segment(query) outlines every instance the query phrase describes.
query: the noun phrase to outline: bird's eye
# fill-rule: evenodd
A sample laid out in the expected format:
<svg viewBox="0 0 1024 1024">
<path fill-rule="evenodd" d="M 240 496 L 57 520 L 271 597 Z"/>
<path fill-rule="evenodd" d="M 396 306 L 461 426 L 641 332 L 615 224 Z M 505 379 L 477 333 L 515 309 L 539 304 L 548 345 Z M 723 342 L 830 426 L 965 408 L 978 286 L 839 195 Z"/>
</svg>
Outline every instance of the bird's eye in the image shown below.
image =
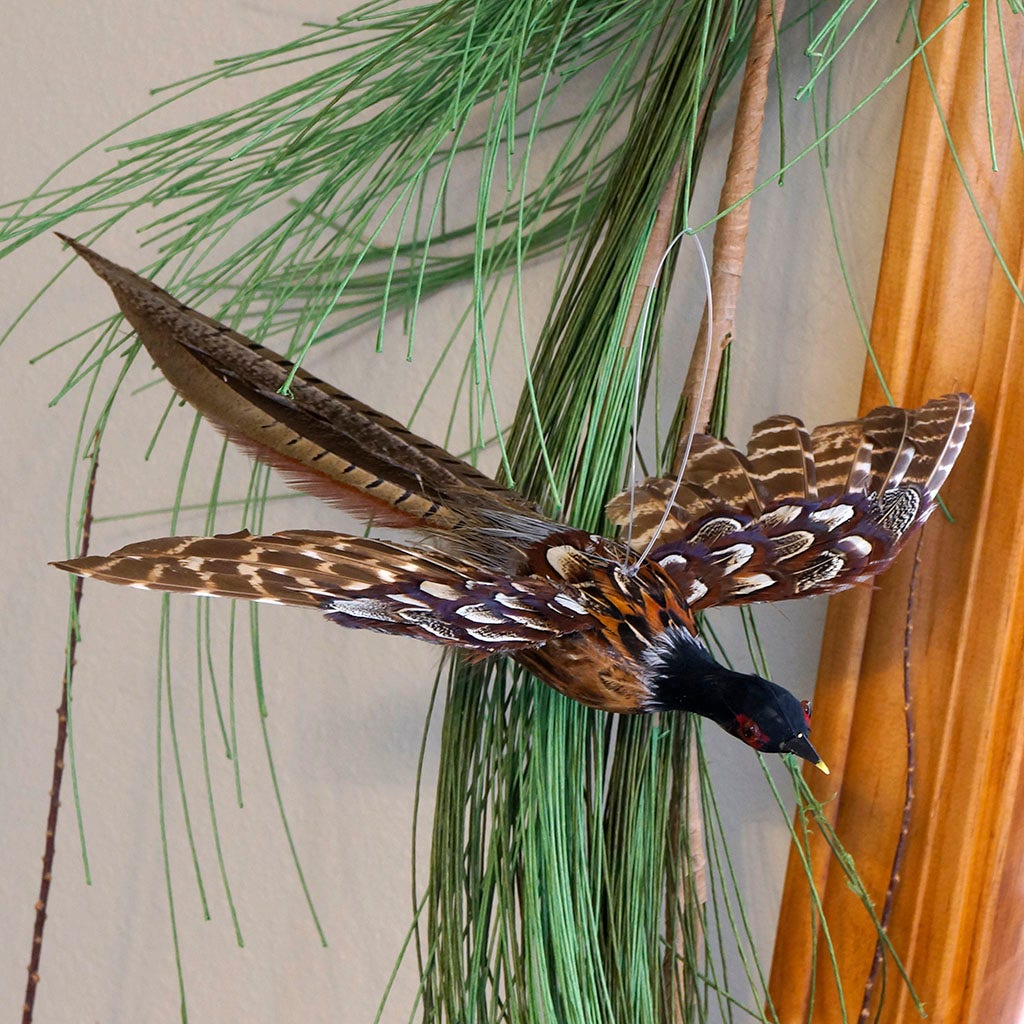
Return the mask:
<svg viewBox="0 0 1024 1024">
<path fill-rule="evenodd" d="M 756 749 L 762 749 L 767 741 L 767 737 L 756 721 L 743 714 L 738 714 L 736 717 L 734 734 L 743 741 Z"/>
<path fill-rule="evenodd" d="M 811 718 L 811 705 L 809 701 L 801 701 L 801 706 L 805 718 L 809 725 Z"/>
</svg>

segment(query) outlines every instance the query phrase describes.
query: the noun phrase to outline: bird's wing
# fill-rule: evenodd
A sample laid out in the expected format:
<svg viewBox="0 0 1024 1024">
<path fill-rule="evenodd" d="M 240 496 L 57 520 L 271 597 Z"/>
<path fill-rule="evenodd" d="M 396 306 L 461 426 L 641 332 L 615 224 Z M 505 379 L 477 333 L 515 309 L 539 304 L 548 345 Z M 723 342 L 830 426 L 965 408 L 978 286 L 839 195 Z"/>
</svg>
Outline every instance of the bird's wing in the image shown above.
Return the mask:
<svg viewBox="0 0 1024 1024">
<path fill-rule="evenodd" d="M 244 532 L 208 537 L 169 537 L 132 544 L 105 557 L 91 556 L 55 563 L 57 567 L 76 574 L 146 589 L 259 601 L 320 609 L 332 622 L 483 652 L 511 652 L 540 645 L 555 637 L 594 628 L 595 622 L 569 586 L 535 576 L 515 578 L 488 573 L 439 551 L 412 549 L 381 541 L 318 531 L 289 531 L 262 537 Z"/>
<path fill-rule="evenodd" d="M 702 477 L 700 503 L 693 502 L 690 465 L 683 477 L 683 502 L 676 502 L 651 556 L 671 574 L 693 607 L 782 599 L 841 590 L 881 573 L 933 511 L 937 494 L 964 444 L 975 406 L 969 395 L 957 394 L 934 399 L 916 411 L 881 407 L 858 420 L 821 426 L 809 433 L 792 417 L 774 417 L 756 426 L 745 457 L 732 450 L 745 467 L 757 500 L 735 501 L 735 489 L 716 494 Z M 633 544 L 639 548 L 654 537 L 675 481 L 655 478 L 641 485 L 642 500 L 634 503 Z M 630 497 L 626 491 L 609 503 L 609 518 L 623 526 Z"/>
<path fill-rule="evenodd" d="M 293 486 L 386 525 L 453 530 L 481 508 L 528 515 L 535 511 L 528 501 L 442 448 L 418 436 L 398 422 L 299 368 L 286 395 L 280 392 L 294 368 L 288 360 L 175 299 L 152 282 L 108 260 L 73 239 L 61 236 L 111 288 L 120 307 L 161 372 L 185 400 L 250 454 L 282 471 Z"/>
</svg>

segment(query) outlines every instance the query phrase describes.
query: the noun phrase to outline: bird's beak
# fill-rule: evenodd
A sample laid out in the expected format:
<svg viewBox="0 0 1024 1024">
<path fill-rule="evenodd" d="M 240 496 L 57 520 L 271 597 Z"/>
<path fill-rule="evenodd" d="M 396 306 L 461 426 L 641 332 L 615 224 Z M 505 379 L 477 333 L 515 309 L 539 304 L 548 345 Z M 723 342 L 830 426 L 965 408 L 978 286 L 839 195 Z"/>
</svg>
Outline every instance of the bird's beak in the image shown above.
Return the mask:
<svg viewBox="0 0 1024 1024">
<path fill-rule="evenodd" d="M 828 767 L 815 750 L 805 735 L 801 734 L 787 741 L 784 745 L 784 749 L 808 761 L 825 774 L 830 774 Z"/>
</svg>

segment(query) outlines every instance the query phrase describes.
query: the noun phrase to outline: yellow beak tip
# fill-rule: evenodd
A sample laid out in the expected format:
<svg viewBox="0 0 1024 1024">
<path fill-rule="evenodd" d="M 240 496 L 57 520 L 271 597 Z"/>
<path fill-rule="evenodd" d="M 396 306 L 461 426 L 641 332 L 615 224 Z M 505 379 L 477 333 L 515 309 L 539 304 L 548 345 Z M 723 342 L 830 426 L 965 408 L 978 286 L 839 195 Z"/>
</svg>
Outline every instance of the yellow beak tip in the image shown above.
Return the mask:
<svg viewBox="0 0 1024 1024">
<path fill-rule="evenodd" d="M 830 770 L 823 760 L 820 760 L 815 763 L 815 767 L 819 770 L 826 775 L 830 775 Z"/>
</svg>

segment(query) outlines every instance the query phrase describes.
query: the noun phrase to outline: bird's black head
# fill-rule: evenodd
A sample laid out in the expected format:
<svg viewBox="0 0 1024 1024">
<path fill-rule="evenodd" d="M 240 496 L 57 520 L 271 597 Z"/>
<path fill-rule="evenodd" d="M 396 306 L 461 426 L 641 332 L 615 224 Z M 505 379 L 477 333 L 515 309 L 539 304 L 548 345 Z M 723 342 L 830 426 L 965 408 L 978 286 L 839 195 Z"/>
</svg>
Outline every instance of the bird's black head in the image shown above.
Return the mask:
<svg viewBox="0 0 1024 1024">
<path fill-rule="evenodd" d="M 827 774 L 828 769 L 809 741 L 810 724 L 809 705 L 799 701 L 786 689 L 757 675 L 734 672 L 717 663 L 700 641 L 681 629 L 666 634 L 657 648 L 652 649 L 650 685 L 651 689 L 650 710 L 685 710 L 707 717 L 750 746 L 762 752 L 792 753 L 808 761 Z"/>
</svg>

